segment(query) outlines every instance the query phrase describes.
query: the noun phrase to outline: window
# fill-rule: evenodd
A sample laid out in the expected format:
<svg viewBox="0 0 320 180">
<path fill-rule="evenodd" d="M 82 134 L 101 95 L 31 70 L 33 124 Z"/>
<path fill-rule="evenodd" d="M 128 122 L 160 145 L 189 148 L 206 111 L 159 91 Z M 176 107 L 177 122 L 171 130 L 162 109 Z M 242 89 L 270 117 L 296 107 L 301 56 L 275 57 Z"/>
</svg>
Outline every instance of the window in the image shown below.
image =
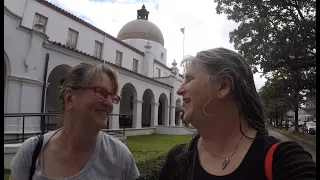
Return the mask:
<svg viewBox="0 0 320 180">
<path fill-rule="evenodd" d="M 102 43 L 98 42 L 100 41 L 95 41 L 95 45 L 94 56 L 98 58 L 99 59 L 101 59 L 102 53 Z"/>
<path fill-rule="evenodd" d="M 68 37 L 67 41 L 66 46 L 76 49 L 77 43 L 79 32 L 76 31 L 70 28 L 69 29 L 68 33 Z"/>
<path fill-rule="evenodd" d="M 161 52 L 161 59 L 162 61 L 164 57 L 164 53 L 162 52 Z"/>
<path fill-rule="evenodd" d="M 122 66 L 122 59 L 123 53 L 119 52 L 121 51 L 116 51 L 116 60 L 115 64 L 119 66 Z"/>
<path fill-rule="evenodd" d="M 156 68 L 155 75 L 155 77 L 160 77 L 160 69 L 158 68 Z"/>
<path fill-rule="evenodd" d="M 33 25 L 33 29 L 41 32 L 45 33 L 47 24 L 48 18 L 38 13 L 35 13 L 35 15 Z"/>
<path fill-rule="evenodd" d="M 134 59 L 133 60 L 133 66 L 132 70 L 135 72 L 138 72 L 138 60 Z"/>
<path fill-rule="evenodd" d="M 164 73 L 164 77 L 167 77 L 167 73 L 165 71 Z"/>
</svg>

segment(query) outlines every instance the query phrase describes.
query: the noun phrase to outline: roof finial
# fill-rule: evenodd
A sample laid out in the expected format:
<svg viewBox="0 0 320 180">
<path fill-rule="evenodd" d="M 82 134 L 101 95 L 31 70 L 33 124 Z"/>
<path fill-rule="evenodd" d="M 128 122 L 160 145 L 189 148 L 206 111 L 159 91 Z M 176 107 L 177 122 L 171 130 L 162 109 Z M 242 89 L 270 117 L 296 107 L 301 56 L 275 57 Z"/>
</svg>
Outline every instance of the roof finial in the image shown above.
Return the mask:
<svg viewBox="0 0 320 180">
<path fill-rule="evenodd" d="M 176 68 L 177 62 L 176 64 L 175 58 L 172 64 L 174 68 L 175 66 Z"/>
<path fill-rule="evenodd" d="M 143 19 L 148 20 L 149 10 L 148 12 L 145 8 L 145 5 L 143 5 L 142 8 L 143 9 L 137 10 L 137 19 Z"/>
</svg>

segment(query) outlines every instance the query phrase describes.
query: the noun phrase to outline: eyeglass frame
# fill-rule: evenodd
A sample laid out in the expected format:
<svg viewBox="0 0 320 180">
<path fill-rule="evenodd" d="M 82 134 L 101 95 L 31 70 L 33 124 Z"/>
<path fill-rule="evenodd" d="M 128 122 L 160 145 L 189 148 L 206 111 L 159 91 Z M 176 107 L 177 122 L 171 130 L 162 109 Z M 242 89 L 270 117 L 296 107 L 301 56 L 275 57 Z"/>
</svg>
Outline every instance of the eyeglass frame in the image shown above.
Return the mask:
<svg viewBox="0 0 320 180">
<path fill-rule="evenodd" d="M 70 87 L 73 89 L 88 89 L 92 90 L 94 95 L 98 98 L 104 100 L 106 100 L 108 97 L 109 95 L 111 99 L 113 104 L 118 104 L 120 102 L 121 98 L 121 97 L 115 94 L 113 94 L 109 93 L 106 89 L 100 86 L 88 86 L 84 87 L 78 86 L 80 87 Z M 105 98 L 101 97 L 100 96 L 96 94 L 96 89 L 98 88 L 102 89 L 106 92 L 107 96 Z M 117 98 L 116 103 L 113 102 L 115 98 Z M 114 96 L 116 97 L 111 97 Z"/>
</svg>

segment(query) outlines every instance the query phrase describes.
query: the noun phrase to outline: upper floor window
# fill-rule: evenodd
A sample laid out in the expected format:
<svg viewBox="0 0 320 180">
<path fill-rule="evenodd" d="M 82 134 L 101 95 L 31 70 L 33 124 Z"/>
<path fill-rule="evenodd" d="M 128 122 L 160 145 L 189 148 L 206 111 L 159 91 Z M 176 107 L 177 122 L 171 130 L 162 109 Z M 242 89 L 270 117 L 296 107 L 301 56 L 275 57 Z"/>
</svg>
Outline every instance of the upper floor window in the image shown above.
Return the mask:
<svg viewBox="0 0 320 180">
<path fill-rule="evenodd" d="M 155 77 L 160 77 L 160 69 L 158 68 L 156 68 L 155 75 Z"/>
<path fill-rule="evenodd" d="M 48 18 L 38 13 L 35 13 L 35 15 L 33 25 L 33 29 L 44 33 L 46 32 L 46 29 Z"/>
<path fill-rule="evenodd" d="M 159 59 L 163 60 L 164 56 L 164 52 L 161 52 L 160 56 L 161 58 Z"/>
<path fill-rule="evenodd" d="M 119 51 L 116 51 L 116 60 L 115 64 L 119 66 L 122 66 L 122 59 L 123 53 Z"/>
<path fill-rule="evenodd" d="M 76 31 L 70 28 L 69 28 L 67 41 L 66 46 L 76 49 L 78 38 L 79 32 Z"/>
<path fill-rule="evenodd" d="M 134 59 L 133 60 L 133 66 L 132 70 L 135 72 L 138 72 L 138 60 Z"/>
<path fill-rule="evenodd" d="M 100 41 L 95 41 L 95 45 L 94 56 L 98 58 L 99 59 L 101 59 L 102 55 L 102 43 L 98 42 Z"/>
</svg>

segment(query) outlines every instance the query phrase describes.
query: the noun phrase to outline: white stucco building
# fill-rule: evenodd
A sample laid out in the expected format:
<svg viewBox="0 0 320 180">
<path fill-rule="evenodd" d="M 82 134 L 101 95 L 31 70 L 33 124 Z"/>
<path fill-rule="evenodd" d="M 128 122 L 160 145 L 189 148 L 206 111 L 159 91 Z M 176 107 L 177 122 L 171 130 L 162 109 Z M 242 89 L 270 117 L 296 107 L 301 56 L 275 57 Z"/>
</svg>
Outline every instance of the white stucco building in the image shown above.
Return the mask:
<svg viewBox="0 0 320 180">
<path fill-rule="evenodd" d="M 149 13 L 144 7 L 138 11 L 137 16 L 121 28 L 117 37 L 113 37 L 109 34 L 44 0 L 4 0 L 4 60 L 5 90 L 4 113 L 30 113 L 53 112 L 59 111 L 57 96 L 57 88 L 61 80 L 70 68 L 80 63 L 93 61 L 107 64 L 119 72 L 121 102 L 114 107 L 113 114 L 122 114 L 126 116 L 113 115 L 109 121 L 108 128 L 116 130 L 126 126 L 128 135 L 157 133 L 178 134 L 183 134 L 187 132 L 182 125 L 181 116 L 181 105 L 182 99 L 175 92 L 183 81 L 183 77 L 179 73 L 175 61 L 171 67 L 167 67 L 167 51 L 165 47 L 165 40 L 161 31 L 156 25 L 148 20 Z M 21 117 L 4 118 L 4 136 L 21 133 L 23 129 Z M 41 124 L 40 117 L 26 117 L 24 130 L 27 134 L 41 131 Z M 50 127 L 54 127 L 58 120 L 51 117 L 49 121 Z M 127 123 L 123 124 L 125 118 Z"/>
</svg>

